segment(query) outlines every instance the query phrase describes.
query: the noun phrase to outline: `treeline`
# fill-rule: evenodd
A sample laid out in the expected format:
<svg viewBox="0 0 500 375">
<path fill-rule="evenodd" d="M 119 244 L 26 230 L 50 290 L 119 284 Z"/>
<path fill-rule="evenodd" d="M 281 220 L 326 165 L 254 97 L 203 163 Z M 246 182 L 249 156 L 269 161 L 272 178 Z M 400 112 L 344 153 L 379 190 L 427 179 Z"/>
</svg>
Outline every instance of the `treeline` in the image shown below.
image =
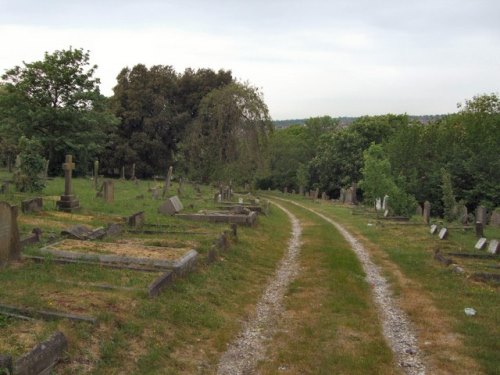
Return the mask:
<svg viewBox="0 0 500 375">
<path fill-rule="evenodd" d="M 108 174 L 119 174 L 123 166 L 129 175 L 134 163 L 137 177 L 148 177 L 165 174 L 169 166 L 173 165 L 178 175 L 189 176 L 202 182 L 220 179 L 252 183 L 253 177 L 264 169 L 267 152 L 267 140 L 272 129 L 269 113 L 260 93 L 255 87 L 235 81 L 231 71 L 189 68 L 180 74 L 167 64 L 148 67 L 142 64 L 124 68 L 119 75 L 111 97 L 102 96 L 99 89 L 99 79 L 94 77 L 96 66 L 90 66 L 89 51 L 72 48 L 45 54 L 43 60 L 14 67 L 3 74 L 0 89 L 0 160 L 11 167 L 16 159 L 26 167 L 27 178 L 44 164 L 36 160 L 36 156 L 49 161 L 49 174 L 60 175 L 65 153 L 73 154 L 77 164 L 76 174 L 84 175 L 91 172 L 94 160 L 100 160 L 101 172 Z"/>
<path fill-rule="evenodd" d="M 408 213 L 419 203 L 430 200 L 434 214 L 442 214 L 445 210 L 443 203 L 443 182 L 450 175 L 454 202 L 463 203 L 471 210 L 480 204 L 493 208 L 500 205 L 500 100 L 496 94 L 478 96 L 466 101 L 457 113 L 439 117 L 424 125 L 406 115 L 392 115 L 361 117 L 354 120 L 350 126 L 342 127 L 337 119 L 329 117 L 312 118 L 306 121 L 304 126 L 292 126 L 275 132 L 271 139 L 270 174 L 257 182 L 260 188 L 298 189 L 302 186 L 305 190 L 319 188 L 333 198 L 339 198 L 340 189 L 358 182 L 360 198 L 366 195 L 365 203 L 373 204 L 375 198 L 392 192 L 393 202 L 400 214 Z M 395 202 L 397 196 L 402 202 Z"/>
</svg>

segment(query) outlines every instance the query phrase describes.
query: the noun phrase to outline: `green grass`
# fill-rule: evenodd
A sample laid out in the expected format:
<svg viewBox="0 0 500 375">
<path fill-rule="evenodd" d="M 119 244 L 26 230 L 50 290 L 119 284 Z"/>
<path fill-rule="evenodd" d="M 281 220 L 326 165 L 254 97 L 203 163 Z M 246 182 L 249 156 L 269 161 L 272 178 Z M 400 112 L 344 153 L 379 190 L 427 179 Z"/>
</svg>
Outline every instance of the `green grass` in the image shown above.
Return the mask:
<svg viewBox="0 0 500 375">
<path fill-rule="evenodd" d="M 377 245 L 402 272 L 407 278 L 418 284 L 438 309 L 441 317 L 452 322 L 452 330 L 463 336 L 464 354 L 478 362 L 484 374 L 495 374 L 500 372 L 500 360 L 498 356 L 500 346 L 498 338 L 500 333 L 500 305 L 497 285 L 475 282 L 462 275 L 453 272 L 433 259 L 433 251 L 437 246 L 444 252 L 478 252 L 473 249 L 476 239 L 473 231 L 451 231 L 449 239 L 441 242 L 436 236 L 429 235 L 429 226 L 405 226 L 392 223 L 382 222 L 384 226 L 378 225 L 368 226 L 369 223 L 375 224 L 375 219 L 360 215 L 352 215 L 350 208 L 325 203 L 317 204 L 299 197 L 300 202 L 344 224 L 352 233 L 361 235 L 371 243 Z M 469 273 L 484 269 L 484 261 L 465 261 L 459 258 L 453 259 Z M 420 329 L 425 329 L 426 316 L 417 310 L 410 312 L 411 318 L 424 326 Z M 491 238 L 499 237 L 498 228 L 486 227 L 485 234 Z M 446 368 L 445 360 L 450 363 L 451 368 L 460 369 L 460 363 L 454 363 L 447 358 L 438 358 L 442 367 Z M 398 278 L 392 278 L 396 290 L 403 298 L 406 292 L 405 286 L 396 284 Z M 464 313 L 464 307 L 474 307 L 478 312 L 475 317 L 467 317 Z M 379 256 L 375 255 L 374 260 L 384 266 Z M 489 266 L 499 264 L 499 259 L 489 262 Z M 490 267 L 488 272 L 499 273 L 495 269 Z M 392 270 L 384 269 L 389 275 Z M 426 353 L 432 357 L 434 353 Z"/>
</svg>

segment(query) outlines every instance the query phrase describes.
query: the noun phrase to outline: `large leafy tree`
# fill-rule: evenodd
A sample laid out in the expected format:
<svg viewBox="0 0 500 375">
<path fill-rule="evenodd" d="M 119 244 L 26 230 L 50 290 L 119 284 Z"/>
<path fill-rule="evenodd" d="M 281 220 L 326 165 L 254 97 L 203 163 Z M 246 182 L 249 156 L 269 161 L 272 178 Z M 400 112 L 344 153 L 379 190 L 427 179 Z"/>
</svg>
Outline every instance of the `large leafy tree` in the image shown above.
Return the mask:
<svg viewBox="0 0 500 375">
<path fill-rule="evenodd" d="M 259 91 L 247 84 L 234 83 L 212 91 L 200 103 L 198 116 L 189 129 L 184 146 L 191 173 L 193 177 L 206 181 L 224 180 L 239 183 L 252 183 L 256 177 L 266 172 L 268 156 L 268 140 L 272 127 L 267 107 Z"/>
<path fill-rule="evenodd" d="M 51 167 L 59 169 L 59 163 L 63 161 L 65 153 L 73 153 L 79 162 L 77 168 L 85 170 L 88 161 L 102 150 L 105 131 L 115 123 L 114 118 L 107 109 L 106 98 L 99 93 L 99 79 L 94 77 L 96 65 L 90 66 L 89 59 L 89 52 L 82 49 L 69 48 L 68 50 L 58 50 L 52 53 L 46 52 L 43 60 L 23 64 L 6 71 L 2 77 L 6 93 L 0 95 L 0 133 L 4 139 L 18 139 L 22 136 L 38 139 L 42 146 L 43 156 L 51 161 Z"/>
</svg>

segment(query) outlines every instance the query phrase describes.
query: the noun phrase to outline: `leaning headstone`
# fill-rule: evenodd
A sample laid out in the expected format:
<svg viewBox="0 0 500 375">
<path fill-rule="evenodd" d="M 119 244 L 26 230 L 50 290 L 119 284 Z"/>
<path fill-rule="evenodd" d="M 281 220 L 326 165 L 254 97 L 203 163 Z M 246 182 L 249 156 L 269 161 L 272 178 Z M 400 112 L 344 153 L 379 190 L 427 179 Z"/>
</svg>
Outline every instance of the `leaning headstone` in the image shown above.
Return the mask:
<svg viewBox="0 0 500 375">
<path fill-rule="evenodd" d="M 62 211 L 68 212 L 72 212 L 80 209 L 79 200 L 73 195 L 72 188 L 72 171 L 75 167 L 75 163 L 72 162 L 72 155 L 66 155 L 65 163 L 63 165 L 63 169 L 65 173 L 65 190 L 64 195 L 61 196 L 59 201 L 56 202 L 57 208 Z"/>
<path fill-rule="evenodd" d="M 17 222 L 17 215 L 18 213 L 17 206 L 12 206 L 6 202 L 0 202 L 0 264 L 3 263 L 14 260 L 18 260 L 20 257 L 20 243 L 19 232 Z"/>
<path fill-rule="evenodd" d="M 487 223 L 487 211 L 486 207 L 482 206 L 478 206 L 476 210 L 476 222 L 481 222 L 483 226 L 484 227 Z"/>
<path fill-rule="evenodd" d="M 112 203 L 114 202 L 114 185 L 113 181 L 107 180 L 105 180 L 103 186 L 103 194 L 105 202 Z"/>
<path fill-rule="evenodd" d="M 490 218 L 490 225 L 494 227 L 500 227 L 500 211 L 499 209 L 495 209 L 492 213 L 491 217 Z"/>
<path fill-rule="evenodd" d="M 442 228 L 439 233 L 439 239 L 443 240 L 447 238 L 448 233 L 448 229 L 446 228 Z"/>
<path fill-rule="evenodd" d="M 497 239 L 493 239 L 495 240 L 491 240 L 488 247 L 488 252 L 495 255 L 498 254 L 499 254 L 500 243 L 499 242 Z"/>
<path fill-rule="evenodd" d="M 183 206 L 181 202 L 178 197 L 179 196 L 174 196 L 169 198 L 158 208 L 158 212 L 159 212 L 165 215 L 173 215 L 183 210 Z"/>
<path fill-rule="evenodd" d="M 477 241 L 477 242 L 475 246 L 474 245 L 475 249 L 479 250 L 483 249 L 486 244 L 487 240 L 486 238 L 482 237 Z"/>
<path fill-rule="evenodd" d="M 423 215 L 423 219 L 426 224 L 429 224 L 430 220 L 430 216 L 431 206 L 430 202 L 426 201 L 424 203 Z"/>
<path fill-rule="evenodd" d="M 435 234 L 437 231 L 437 226 L 438 225 L 434 224 L 432 225 L 431 225 L 430 229 L 430 233 L 433 234 Z"/>
<path fill-rule="evenodd" d="M 376 198 L 375 204 L 375 208 L 377 211 L 381 211 L 382 209 L 382 207 L 381 198 Z"/>
<path fill-rule="evenodd" d="M 423 212 L 422 208 L 420 204 L 418 204 L 416 210 L 416 215 L 418 216 L 422 216 Z"/>
<path fill-rule="evenodd" d="M 21 205 L 21 209 L 23 213 L 38 212 L 40 212 L 43 208 L 43 199 L 40 197 L 35 197 L 37 198 L 33 198 L 26 200 L 22 201 Z"/>
</svg>

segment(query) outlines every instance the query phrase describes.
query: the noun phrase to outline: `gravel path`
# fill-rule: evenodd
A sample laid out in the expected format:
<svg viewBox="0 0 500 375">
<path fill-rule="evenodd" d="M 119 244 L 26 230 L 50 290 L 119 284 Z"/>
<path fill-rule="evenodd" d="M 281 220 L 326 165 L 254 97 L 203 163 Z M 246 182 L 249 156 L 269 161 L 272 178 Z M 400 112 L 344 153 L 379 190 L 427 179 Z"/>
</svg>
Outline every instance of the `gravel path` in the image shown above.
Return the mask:
<svg viewBox="0 0 500 375">
<path fill-rule="evenodd" d="M 281 199 L 281 200 L 292 203 L 317 215 L 333 225 L 351 245 L 354 251 L 361 263 L 366 274 L 366 278 L 372 287 L 372 293 L 378 309 L 382 322 L 384 335 L 397 359 L 399 365 L 404 373 L 408 375 L 422 375 L 426 373 L 425 366 L 420 356 L 417 339 L 407 315 L 400 309 L 394 298 L 387 282 L 380 272 L 380 270 L 371 260 L 369 254 L 360 242 L 355 238 L 342 226 L 326 216 L 314 210 L 301 205 L 292 201 Z"/>
<path fill-rule="evenodd" d="M 300 246 L 301 227 L 299 221 L 294 215 L 279 204 L 273 203 L 287 214 L 292 224 L 292 232 L 287 251 L 280 262 L 273 278 L 268 285 L 256 307 L 256 313 L 254 317 L 245 323 L 242 331 L 221 357 L 218 367 L 218 374 L 222 375 L 226 374 L 235 375 L 253 373 L 257 363 L 265 358 L 266 344 L 274 334 L 277 320 L 283 309 L 282 300 L 289 284 L 296 276 L 299 268 L 298 257 Z"/>
</svg>

